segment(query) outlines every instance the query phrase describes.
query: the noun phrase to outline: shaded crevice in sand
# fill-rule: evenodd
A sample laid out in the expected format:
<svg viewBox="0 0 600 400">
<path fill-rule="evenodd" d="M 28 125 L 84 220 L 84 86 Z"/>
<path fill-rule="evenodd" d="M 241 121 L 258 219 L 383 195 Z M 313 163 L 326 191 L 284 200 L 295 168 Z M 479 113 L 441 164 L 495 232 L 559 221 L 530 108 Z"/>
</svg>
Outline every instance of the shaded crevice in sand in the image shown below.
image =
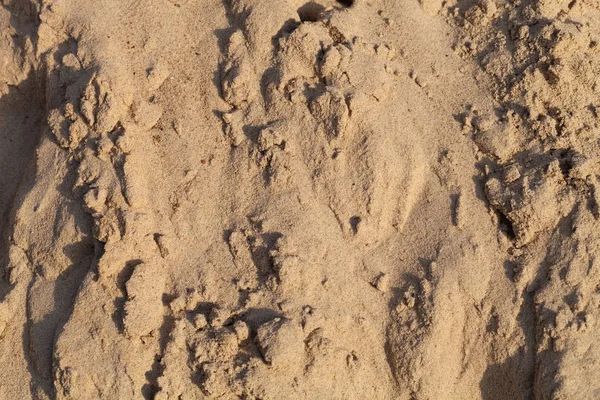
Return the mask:
<svg viewBox="0 0 600 400">
<path fill-rule="evenodd" d="M 22 198 L 30 189 L 24 181 L 31 181 L 30 177 L 35 173 L 35 149 L 39 141 L 43 116 L 44 99 L 43 92 L 44 85 L 35 69 L 36 62 L 33 50 L 36 38 L 37 20 L 34 3 L 27 0 L 20 0 L 0 4 L 0 12 L 3 22 L 8 24 L 10 35 L 3 31 L 1 52 L 4 58 L 3 69 L 0 73 L 0 172 L 0 245 L 0 261 L 3 266 L 0 276 L 0 299 L 6 295 L 5 281 L 10 281 L 5 266 L 8 262 L 9 238 L 12 232 L 11 223 L 14 219 L 13 213 L 20 205 Z"/>
<path fill-rule="evenodd" d="M 5 59 L 12 58 L 15 64 L 3 64 L 5 68 L 0 73 L 0 255 L 0 264 L 2 268 L 0 275 L 0 340 L 4 340 L 4 347 L 12 341 L 15 345 L 20 341 L 21 347 L 1 350 L 23 358 L 22 366 L 17 362 L 12 366 L 16 370 L 25 369 L 24 375 L 14 384 L 21 385 L 20 391 L 27 387 L 32 394 L 40 392 L 52 393 L 51 385 L 43 379 L 39 379 L 33 363 L 36 355 L 31 353 L 32 345 L 29 333 L 29 323 L 25 322 L 22 326 L 16 327 L 22 319 L 14 316 L 19 308 L 25 320 L 31 313 L 25 296 L 34 283 L 33 279 L 26 281 L 34 267 L 31 257 L 26 248 L 17 245 L 13 236 L 17 210 L 21 207 L 24 199 L 33 186 L 36 173 L 35 151 L 42 133 L 44 102 L 44 86 L 36 67 L 36 61 L 34 55 L 35 31 L 37 27 L 37 16 L 32 3 L 25 1 L 17 1 L 2 4 L 1 13 L 9 13 L 8 21 L 12 30 L 11 45 L 7 48 L 6 38 L 2 36 L 3 45 L 0 51 Z M 15 253 L 20 253 L 21 257 L 19 261 L 15 258 Z M 4 331 L 8 326 L 12 326 L 10 333 Z"/>
<path fill-rule="evenodd" d="M 165 369 L 163 362 L 170 336 L 173 332 L 176 325 L 174 316 L 165 315 L 163 318 L 163 322 L 159 330 L 159 351 L 155 356 L 154 361 L 150 369 L 146 372 L 145 376 L 147 380 L 146 384 L 141 387 L 141 392 L 145 399 L 152 400 L 160 390 L 160 386 L 158 382 L 159 378 L 162 376 Z"/>
<path fill-rule="evenodd" d="M 516 384 L 513 390 L 517 390 L 524 399 L 535 398 L 535 382 L 538 365 L 538 342 L 537 309 L 535 303 L 535 292 L 531 292 L 527 290 L 522 295 L 522 304 L 517 319 L 525 337 L 524 341 L 525 345 L 522 351 L 515 355 L 515 360 L 509 359 L 516 363 L 516 367 L 512 371 Z"/>
<path fill-rule="evenodd" d="M 27 78 L 16 86 L 8 86 L 8 92 L 0 97 L 0 168 L 3 172 L 0 183 L 0 252 L 3 258 L 7 255 L 10 244 L 11 224 L 14 220 L 14 210 L 20 206 L 20 202 L 33 184 L 31 177 L 35 175 L 35 168 L 34 155 L 41 131 L 42 107 L 43 102 L 37 95 L 39 88 L 34 72 L 30 72 Z M 1 272 L 3 280 L 0 291 L 0 299 L 5 296 L 8 289 L 5 285 L 10 280 L 4 267 Z M 1 262 L 4 266 L 9 260 L 5 259 Z"/>
<path fill-rule="evenodd" d="M 499 364 L 492 364 L 487 367 L 480 383 L 481 395 L 482 400 L 504 400 L 508 399 L 521 400 L 534 400 L 533 387 L 533 382 L 531 378 L 527 387 L 523 387 L 523 377 L 519 375 L 515 372 L 523 370 L 522 365 L 522 355 L 518 353 Z"/>
<path fill-rule="evenodd" d="M 0 200 L 0 216 L 2 223 L 0 227 L 3 231 L 9 227 L 8 220 L 21 179 L 28 169 L 33 159 L 35 148 L 38 142 L 41 131 L 40 127 L 43 114 L 42 115 L 43 100 L 39 98 L 40 87 L 36 79 L 35 72 L 31 71 L 26 79 L 17 85 L 11 85 L 7 86 L 8 92 L 0 96 L 0 160 L 3 173 L 0 184 L 2 188 Z"/>
</svg>

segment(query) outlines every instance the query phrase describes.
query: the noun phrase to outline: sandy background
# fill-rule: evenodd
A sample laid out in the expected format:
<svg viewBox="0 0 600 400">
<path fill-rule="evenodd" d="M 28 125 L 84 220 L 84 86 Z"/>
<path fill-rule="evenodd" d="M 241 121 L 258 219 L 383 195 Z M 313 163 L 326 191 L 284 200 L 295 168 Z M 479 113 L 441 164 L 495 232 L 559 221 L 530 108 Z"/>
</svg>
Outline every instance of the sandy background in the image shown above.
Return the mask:
<svg viewBox="0 0 600 400">
<path fill-rule="evenodd" d="M 271 0 L 1 0 L 0 23 L 0 399 L 386 399 L 419 400 L 468 399 L 575 400 L 600 399 L 600 4 L 595 0 Z"/>
</svg>

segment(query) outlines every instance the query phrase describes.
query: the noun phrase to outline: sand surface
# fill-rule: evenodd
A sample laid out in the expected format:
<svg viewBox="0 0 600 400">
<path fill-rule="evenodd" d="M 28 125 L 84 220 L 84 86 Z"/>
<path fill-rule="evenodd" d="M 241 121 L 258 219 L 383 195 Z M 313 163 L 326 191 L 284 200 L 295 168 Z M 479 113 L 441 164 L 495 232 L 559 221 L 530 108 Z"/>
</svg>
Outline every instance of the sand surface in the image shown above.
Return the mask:
<svg viewBox="0 0 600 400">
<path fill-rule="evenodd" d="M 600 400 L 600 2 L 589 0 L 1 0 L 0 15 L 0 399 L 205 399 Z"/>
</svg>

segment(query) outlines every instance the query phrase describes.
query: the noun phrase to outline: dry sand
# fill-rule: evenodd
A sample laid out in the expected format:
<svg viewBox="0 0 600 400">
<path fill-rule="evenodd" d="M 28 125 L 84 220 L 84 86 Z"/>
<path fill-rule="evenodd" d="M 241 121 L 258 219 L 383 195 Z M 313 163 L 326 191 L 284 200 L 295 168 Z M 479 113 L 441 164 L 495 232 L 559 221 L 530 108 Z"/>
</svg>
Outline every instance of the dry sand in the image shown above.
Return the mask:
<svg viewBox="0 0 600 400">
<path fill-rule="evenodd" d="M 405 400 L 600 399 L 600 2 L 591 0 L 1 0 L 0 23 L 0 399 L 396 399 Z"/>
</svg>

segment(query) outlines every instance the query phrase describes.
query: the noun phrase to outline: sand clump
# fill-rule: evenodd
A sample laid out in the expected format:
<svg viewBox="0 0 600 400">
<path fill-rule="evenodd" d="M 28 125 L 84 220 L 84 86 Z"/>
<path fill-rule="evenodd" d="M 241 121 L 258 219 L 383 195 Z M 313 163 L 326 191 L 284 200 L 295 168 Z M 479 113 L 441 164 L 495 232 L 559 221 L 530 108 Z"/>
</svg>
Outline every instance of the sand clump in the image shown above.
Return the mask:
<svg viewBox="0 0 600 400">
<path fill-rule="evenodd" d="M 592 0 L 367 1 L 363 0 L 230 0 L 98 1 L 83 7 L 75 1 L 2 0 L 0 13 L 0 360 L 6 367 L 0 379 L 0 399 L 231 399 L 594 399 L 599 397 L 600 219 L 598 136 L 600 132 L 600 7 Z"/>
</svg>

